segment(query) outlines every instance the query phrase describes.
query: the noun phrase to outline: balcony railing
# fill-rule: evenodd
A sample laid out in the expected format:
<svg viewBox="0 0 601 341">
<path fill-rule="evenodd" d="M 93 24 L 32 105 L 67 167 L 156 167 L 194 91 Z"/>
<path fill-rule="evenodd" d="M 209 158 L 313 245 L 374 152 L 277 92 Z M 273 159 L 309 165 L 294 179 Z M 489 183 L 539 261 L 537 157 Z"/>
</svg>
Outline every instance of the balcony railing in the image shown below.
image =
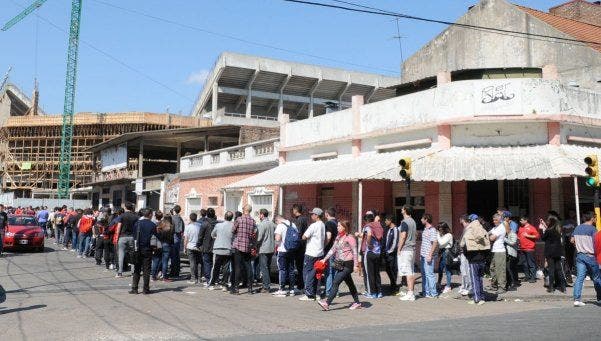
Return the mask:
<svg viewBox="0 0 601 341">
<path fill-rule="evenodd" d="M 279 139 L 275 139 L 265 140 L 243 145 L 235 146 L 188 156 L 181 158 L 181 173 L 224 167 L 262 162 L 278 161 Z"/>
<path fill-rule="evenodd" d="M 117 169 L 106 172 L 99 172 L 92 175 L 92 183 L 99 182 L 111 181 L 120 180 L 135 179 L 138 174 L 138 169 L 131 169 L 123 168 L 121 169 Z"/>
</svg>

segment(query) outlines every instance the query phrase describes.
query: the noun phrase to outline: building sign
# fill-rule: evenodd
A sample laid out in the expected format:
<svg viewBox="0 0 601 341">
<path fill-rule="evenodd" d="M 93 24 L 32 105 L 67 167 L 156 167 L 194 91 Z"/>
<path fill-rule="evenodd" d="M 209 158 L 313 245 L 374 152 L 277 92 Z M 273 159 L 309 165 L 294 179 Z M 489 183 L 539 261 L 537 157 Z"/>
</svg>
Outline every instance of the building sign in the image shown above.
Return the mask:
<svg viewBox="0 0 601 341">
<path fill-rule="evenodd" d="M 126 168 L 127 166 L 127 148 L 126 144 L 123 144 L 111 147 L 110 147 L 101 151 L 101 171 L 106 172 L 117 169 Z"/>
</svg>

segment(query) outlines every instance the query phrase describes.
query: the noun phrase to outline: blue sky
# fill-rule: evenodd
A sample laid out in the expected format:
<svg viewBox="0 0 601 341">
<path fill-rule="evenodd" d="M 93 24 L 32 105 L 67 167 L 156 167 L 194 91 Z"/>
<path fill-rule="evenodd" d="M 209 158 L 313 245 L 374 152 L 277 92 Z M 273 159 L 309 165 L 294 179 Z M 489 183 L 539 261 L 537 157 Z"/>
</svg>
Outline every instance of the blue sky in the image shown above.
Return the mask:
<svg viewBox="0 0 601 341">
<path fill-rule="evenodd" d="M 398 40 L 392 39 L 396 34 L 396 24 L 392 18 L 298 5 L 277 0 L 217 0 L 213 1 L 155 0 L 134 1 L 100 0 L 84 0 L 80 39 L 126 64 L 129 68 L 84 43 L 80 45 L 76 106 L 76 111 L 108 112 L 140 111 L 181 113 L 188 115 L 204 81 L 221 51 L 231 51 L 281 59 L 398 76 L 400 61 Z M 62 113 L 63 103 L 70 0 L 48 0 L 38 11 L 28 17 L 8 31 L 0 33 L 0 78 L 11 65 L 10 79 L 28 94 L 32 92 L 34 76 L 39 80 L 41 106 L 48 113 Z M 389 0 L 361 0 L 362 4 L 418 16 L 454 21 L 478 0 L 395 1 Z M 404 58 L 408 57 L 444 29 L 443 25 L 401 20 L 400 25 Z M 298 51 L 344 62 L 315 58 L 245 43 L 166 23 L 111 7 L 106 3 L 246 40 Z M 2 0 L 0 23 L 8 21 L 34 0 Z M 514 0 L 519 4 L 545 10 L 562 1 Z M 56 24 L 63 32 L 47 23 L 44 19 Z M 149 77 L 169 88 L 151 81 Z"/>
</svg>

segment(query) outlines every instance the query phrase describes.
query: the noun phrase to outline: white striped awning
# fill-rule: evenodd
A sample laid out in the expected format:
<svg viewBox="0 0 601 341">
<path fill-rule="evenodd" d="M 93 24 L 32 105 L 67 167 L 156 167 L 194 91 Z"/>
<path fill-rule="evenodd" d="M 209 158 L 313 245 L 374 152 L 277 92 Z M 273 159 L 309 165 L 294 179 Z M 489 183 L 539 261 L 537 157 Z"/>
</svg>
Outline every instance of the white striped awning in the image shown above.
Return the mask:
<svg viewBox="0 0 601 341">
<path fill-rule="evenodd" d="M 412 165 L 412 180 L 417 181 L 449 182 L 458 181 L 501 180 L 558 178 L 572 176 L 586 176 L 584 170 L 586 166 L 583 160 L 586 155 L 591 154 L 601 155 L 601 148 L 567 145 L 556 146 L 552 145 L 538 145 L 534 146 L 480 147 L 453 147 L 414 159 Z M 392 168 L 371 178 L 378 179 L 387 179 L 393 181 L 402 181 L 397 168 Z"/>
<path fill-rule="evenodd" d="M 274 185 L 310 184 L 348 182 L 360 180 L 378 180 L 403 181 L 399 174 L 400 169 L 398 162 L 401 157 L 412 157 L 412 181 L 450 182 L 459 181 L 502 180 L 558 178 L 573 176 L 585 176 L 584 157 L 589 154 L 601 155 L 601 148 L 567 145 L 555 146 L 549 145 L 529 146 L 481 147 L 453 147 L 442 150 L 433 148 L 409 150 L 386 153 L 369 153 L 358 157 L 344 156 L 332 159 L 317 161 L 306 160 L 287 163 L 227 186 L 226 189 Z"/>
</svg>

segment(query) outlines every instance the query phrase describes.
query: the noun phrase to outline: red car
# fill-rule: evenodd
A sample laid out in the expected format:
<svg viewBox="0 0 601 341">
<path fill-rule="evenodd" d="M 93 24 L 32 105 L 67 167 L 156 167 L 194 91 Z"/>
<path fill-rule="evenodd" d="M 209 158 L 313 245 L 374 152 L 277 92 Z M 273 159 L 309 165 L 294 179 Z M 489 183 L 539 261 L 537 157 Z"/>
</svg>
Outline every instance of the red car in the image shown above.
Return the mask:
<svg viewBox="0 0 601 341">
<path fill-rule="evenodd" d="M 18 249 L 16 248 L 24 249 L 26 248 L 35 250 L 39 252 L 44 252 L 44 233 L 42 229 L 39 225 L 35 217 L 24 215 L 9 215 L 8 219 L 8 223 L 5 230 L 5 234 L 3 240 L 3 245 L 5 249 Z"/>
</svg>

